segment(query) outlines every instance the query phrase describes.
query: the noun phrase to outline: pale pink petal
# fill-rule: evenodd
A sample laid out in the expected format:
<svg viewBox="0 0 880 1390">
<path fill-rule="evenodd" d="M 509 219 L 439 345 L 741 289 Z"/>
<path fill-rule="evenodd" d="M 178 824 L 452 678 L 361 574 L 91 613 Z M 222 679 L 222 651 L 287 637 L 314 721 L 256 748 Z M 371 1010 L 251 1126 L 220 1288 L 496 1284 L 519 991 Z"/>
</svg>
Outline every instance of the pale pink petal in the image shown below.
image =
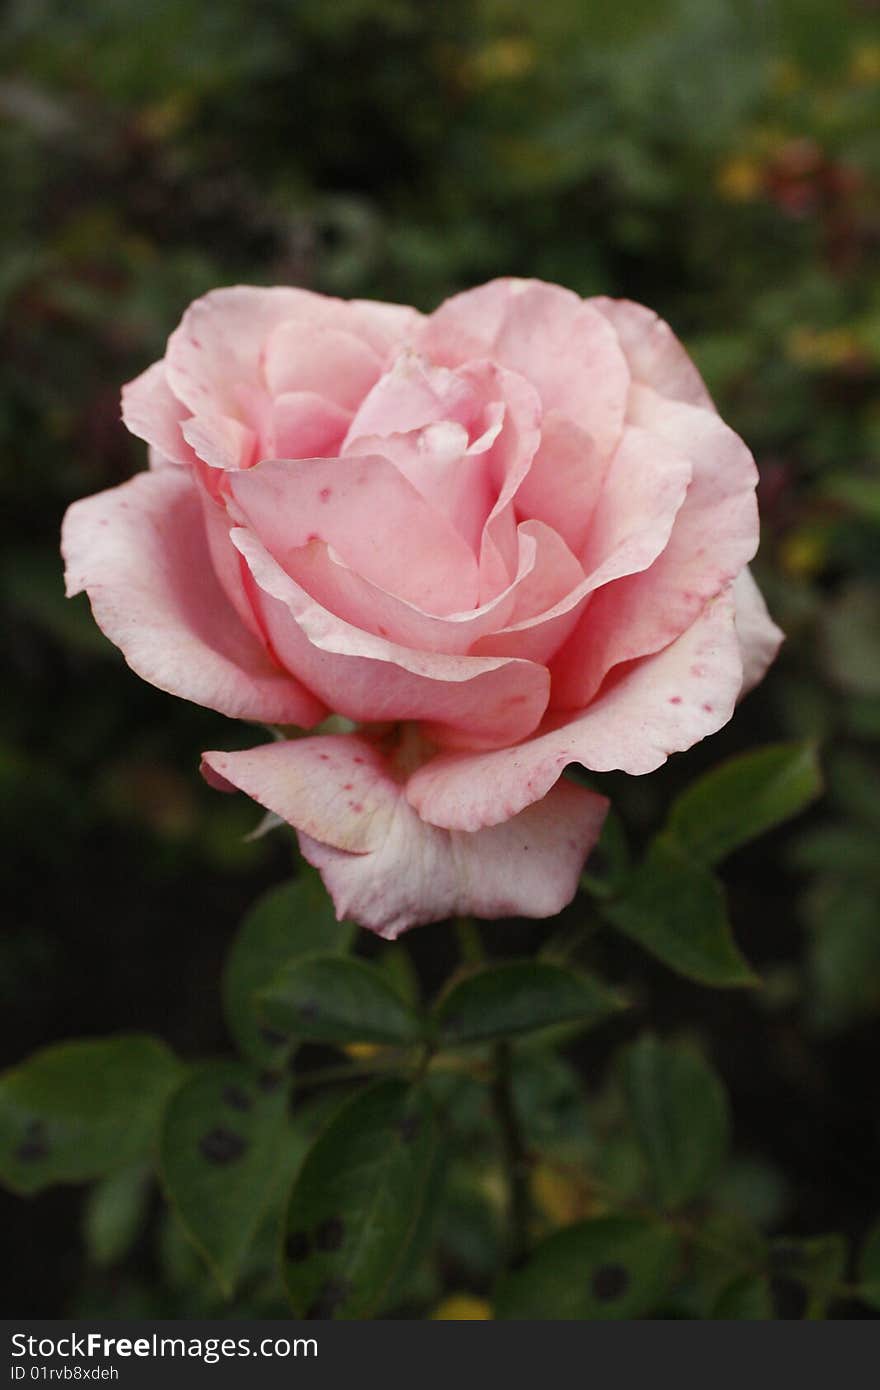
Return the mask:
<svg viewBox="0 0 880 1390">
<path fill-rule="evenodd" d="M 310 391 L 349 411 L 355 410 L 379 376 L 382 365 L 380 357 L 369 345 L 350 333 L 334 328 L 315 328 L 295 320 L 286 320 L 271 334 L 266 348 L 265 375 L 270 393 L 275 396 L 291 392 Z"/>
<path fill-rule="evenodd" d="M 466 913 L 488 918 L 512 916 L 547 917 L 557 914 L 575 894 L 582 864 L 598 838 L 607 808 L 605 799 L 569 782 L 560 782 L 544 800 L 506 823 L 475 834 L 441 830 L 422 822 L 406 801 L 402 786 L 375 744 L 354 735 L 275 744 L 241 753 L 208 753 L 203 756 L 212 776 L 239 788 L 297 828 L 303 853 L 320 871 L 340 917 L 352 919 L 390 940 L 415 925 Z"/>
<path fill-rule="evenodd" d="M 582 552 L 598 498 L 601 492 L 610 459 L 600 454 L 591 436 L 566 417 L 553 410 L 544 414 L 541 427 L 541 441 L 528 473 L 517 491 L 517 506 L 521 514 L 542 520 L 554 528 L 576 555 Z"/>
<path fill-rule="evenodd" d="M 222 470 L 234 470 L 247 468 L 253 462 L 256 440 L 253 430 L 236 419 L 219 414 L 208 416 L 194 416 L 185 421 L 182 427 L 182 433 L 198 457 L 211 468 Z"/>
<path fill-rule="evenodd" d="M 217 580 L 245 627 L 264 644 L 262 631 L 255 615 L 247 590 L 246 577 L 249 573 L 239 552 L 230 539 L 231 524 L 225 500 L 202 486 L 200 490 L 207 543 L 211 561 Z"/>
<path fill-rule="evenodd" d="M 593 609 L 606 585 L 619 578 L 648 568 L 668 543 L 675 520 L 684 502 L 691 477 L 691 464 L 681 452 L 641 429 L 628 425 L 610 463 L 581 557 L 586 576 L 576 581 L 552 605 L 532 616 L 523 615 L 508 628 L 481 640 L 474 649 L 481 654 L 516 655 L 543 662 L 553 659 L 551 705 L 574 708 L 587 704 L 585 699 L 569 698 L 569 690 L 589 669 Z M 582 633 L 586 654 L 577 644 Z"/>
<path fill-rule="evenodd" d="M 338 849 L 361 853 L 380 848 L 385 835 L 385 819 L 390 785 L 396 800 L 401 790 L 378 743 L 355 735 L 325 735 L 266 744 L 247 750 L 230 752 L 212 751 L 203 754 L 203 772 L 209 768 L 214 786 L 217 778 L 242 791 L 298 829 Z"/>
<path fill-rule="evenodd" d="M 141 677 L 161 689 L 237 718 L 310 726 L 323 716 L 323 706 L 292 677 L 276 668 L 255 638 L 242 626 L 215 578 L 206 538 L 199 492 L 188 474 L 180 469 L 142 473 L 120 486 L 74 503 L 65 514 L 62 537 L 68 595 L 87 590 L 97 625 L 122 652 L 130 667 Z"/>
<path fill-rule="evenodd" d="M 742 652 L 743 666 L 743 684 L 741 694 L 746 694 L 760 682 L 776 656 L 785 636 L 770 617 L 764 600 L 750 570 L 747 566 L 737 578 L 733 587 L 736 606 L 736 629 Z"/>
<path fill-rule="evenodd" d="M 520 542 L 519 568 L 514 582 L 486 605 L 441 617 L 427 612 L 368 582 L 364 577 L 348 567 L 328 546 L 317 541 L 287 556 L 285 570 L 317 602 L 356 627 L 416 650 L 436 653 L 523 656 L 515 646 L 498 654 L 489 646 L 484 651 L 480 640 L 499 629 L 510 631 L 507 625 L 552 606 L 584 575 L 582 569 L 560 538 L 543 523 L 528 521 L 518 527 Z"/>
<path fill-rule="evenodd" d="M 238 527 L 230 535 L 246 561 L 252 581 L 251 599 L 267 640 L 280 662 L 337 712 L 356 721 L 422 720 L 427 734 L 438 742 L 470 747 L 495 746 L 520 739 L 537 727 L 549 697 L 549 675 L 545 668 L 526 661 L 449 655 L 411 650 L 354 627 L 326 610 L 289 577 L 251 531 Z"/>
<path fill-rule="evenodd" d="M 627 300 L 617 300 L 601 296 L 586 301 L 605 316 L 616 331 L 634 382 L 651 387 L 662 396 L 714 410 L 713 403 L 698 371 L 684 348 L 667 323 L 649 308 Z"/>
<path fill-rule="evenodd" d="M 351 423 L 342 451 L 362 452 L 361 440 L 367 437 L 407 433 L 440 421 L 455 421 L 466 426 L 482 404 L 473 383 L 460 374 L 433 365 L 410 351 L 399 356 L 362 401 Z"/>
<path fill-rule="evenodd" d="M 424 819 L 441 827 L 470 830 L 500 823 L 546 795 L 569 763 L 577 762 L 596 772 L 619 770 L 638 776 L 655 770 L 672 753 L 685 750 L 729 721 L 742 683 L 742 662 L 734 622 L 734 600 L 730 592 L 712 601 L 694 625 L 663 652 L 624 669 L 586 711 L 566 718 L 561 715 L 547 721 L 550 727 L 518 746 L 481 753 L 441 753 L 414 773 L 407 786 L 408 799 Z"/>
<path fill-rule="evenodd" d="M 236 416 L 243 394 L 266 390 L 263 370 L 265 349 L 271 333 L 286 319 L 299 319 L 305 323 L 325 318 L 333 301 L 298 288 L 235 286 L 214 290 L 191 304 L 169 340 L 166 356 L 168 382 L 175 395 L 190 408 L 191 413 L 210 416 L 218 413 Z"/>
<path fill-rule="evenodd" d="M 714 412 L 662 398 L 647 387 L 632 388 L 630 416 L 656 448 L 676 452 L 690 460 L 694 476 L 665 548 L 649 569 L 641 569 L 598 592 L 569 641 L 553 663 L 553 702 L 557 707 L 576 708 L 587 704 L 613 666 L 663 649 L 693 622 L 708 600 L 728 586 L 755 552 L 759 538 L 755 489 L 757 475 L 754 462 L 744 443 Z M 601 538 L 604 529 L 597 520 L 594 529 Z"/>
<path fill-rule="evenodd" d="M 333 547 L 344 563 L 372 584 L 429 612 L 444 614 L 473 607 L 479 582 L 475 558 L 461 535 L 431 507 L 394 466 L 383 457 L 346 457 L 341 459 L 271 460 L 230 478 L 230 489 L 237 511 L 279 563 L 287 569 L 291 553 L 317 540 Z"/>
<path fill-rule="evenodd" d="M 441 616 L 429 612 L 373 584 L 349 566 L 326 544 L 316 540 L 297 551 L 288 552 L 284 568 L 297 584 L 322 606 L 355 627 L 418 651 L 465 655 L 480 636 L 506 623 L 514 612 L 518 589 L 526 583 L 535 565 L 537 546 L 533 539 L 525 536 L 522 550 L 520 572 L 512 585 L 488 604 L 458 613 Z"/>
<path fill-rule="evenodd" d="M 192 450 L 182 435 L 181 424 L 192 413 L 173 393 L 168 385 L 164 360 L 150 366 L 139 376 L 122 387 L 122 418 L 126 426 L 133 434 L 147 442 L 155 453 L 156 465 L 162 458 L 178 464 L 189 464 L 192 460 Z"/>
<path fill-rule="evenodd" d="M 593 437 L 601 455 L 615 448 L 623 423 L 630 375 L 615 330 L 598 310 L 566 289 L 534 280 L 501 280 L 449 299 L 426 321 L 417 343 L 436 362 L 455 364 L 476 357 L 487 357 L 525 377 L 538 389 L 545 410 L 558 410 Z"/>
<path fill-rule="evenodd" d="M 351 418 L 349 411 L 313 392 L 299 391 L 282 394 L 275 399 L 268 412 L 269 424 L 262 442 L 262 457 L 292 458 L 334 457 L 339 451 Z"/>
<path fill-rule="evenodd" d="M 336 326 L 358 334 L 386 362 L 414 341 L 423 320 L 423 315 L 415 309 L 408 306 L 372 300 L 353 300 L 342 303 L 345 310 L 344 321 L 341 317 Z"/>
<path fill-rule="evenodd" d="M 485 400 L 500 400 L 504 407 L 501 427 L 486 454 L 486 464 L 495 498 L 482 532 L 480 551 L 480 602 L 485 603 L 506 587 L 514 578 L 518 562 L 518 546 L 516 502 L 519 490 L 527 476 L 540 443 L 541 403 L 533 385 L 515 373 L 499 368 L 493 363 L 475 363 L 462 368 L 462 374 L 471 380 Z"/>
<path fill-rule="evenodd" d="M 379 454 L 388 459 L 437 511 L 441 512 L 461 535 L 474 553 L 478 552 L 481 533 L 493 501 L 490 475 L 485 455 L 501 427 L 500 415 L 492 438 L 487 434 L 471 445 L 465 426 L 456 421 L 441 420 L 412 431 L 384 436 L 365 436 L 357 440 L 358 450 L 364 454 Z"/>
</svg>

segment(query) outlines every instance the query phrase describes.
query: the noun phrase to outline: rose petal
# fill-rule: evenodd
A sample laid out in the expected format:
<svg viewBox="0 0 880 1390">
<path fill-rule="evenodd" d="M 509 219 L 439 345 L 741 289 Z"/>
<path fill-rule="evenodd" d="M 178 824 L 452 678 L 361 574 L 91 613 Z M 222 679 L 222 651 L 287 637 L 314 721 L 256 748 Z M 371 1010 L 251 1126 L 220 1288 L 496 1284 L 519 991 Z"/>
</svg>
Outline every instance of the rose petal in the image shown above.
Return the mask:
<svg viewBox="0 0 880 1390">
<path fill-rule="evenodd" d="M 422 822 L 407 802 L 400 782 L 375 744 L 354 735 L 278 743 L 240 753 L 205 753 L 204 761 L 212 776 L 239 788 L 297 828 L 303 853 L 320 871 L 341 918 L 351 918 L 390 940 L 415 925 L 467 912 L 486 918 L 513 916 L 545 917 L 555 915 L 574 895 L 583 861 L 596 842 L 608 806 L 604 798 L 563 780 L 541 801 L 505 824 L 475 834 L 443 831 Z"/>
<path fill-rule="evenodd" d="M 742 652 L 743 664 L 743 683 L 741 694 L 746 694 L 760 682 L 777 654 L 785 635 L 770 618 L 764 599 L 750 571 L 747 566 L 737 578 L 733 587 L 736 606 L 736 629 Z"/>
<path fill-rule="evenodd" d="M 477 594 L 478 578 L 475 558 L 461 535 L 432 508 L 392 464 L 382 457 L 346 457 L 342 459 L 270 460 L 230 478 L 230 491 L 237 511 L 284 568 L 292 552 L 319 540 L 331 546 L 351 569 L 371 583 L 429 612 L 441 614 L 472 608 Z"/>
<path fill-rule="evenodd" d="M 181 433 L 181 423 L 189 417 L 190 411 L 172 392 L 167 381 L 164 360 L 153 364 L 137 377 L 122 388 L 122 418 L 127 428 L 138 437 L 146 441 L 159 457 L 184 465 L 192 462 L 193 452 Z"/>
<path fill-rule="evenodd" d="M 590 435 L 566 417 L 555 411 L 544 413 L 541 428 L 541 441 L 530 468 L 517 491 L 517 506 L 521 514 L 544 521 L 560 535 L 574 554 L 582 553 L 597 502 L 602 490 L 610 458 L 601 456 Z"/>
<path fill-rule="evenodd" d="M 255 433 L 236 419 L 222 415 L 194 416 L 186 420 L 182 426 L 182 433 L 200 460 L 212 468 L 223 470 L 235 470 L 247 468 L 253 460 L 256 441 Z M 201 477 L 205 478 L 204 470 L 200 470 Z"/>
<path fill-rule="evenodd" d="M 586 301 L 607 319 L 616 332 L 634 382 L 651 387 L 661 396 L 714 410 L 713 403 L 698 371 L 684 348 L 667 323 L 651 310 L 637 303 L 600 296 Z"/>
<path fill-rule="evenodd" d="M 475 754 L 441 753 L 416 771 L 408 783 L 407 796 L 422 818 L 441 827 L 472 830 L 500 823 L 546 795 L 568 763 L 577 762 L 594 771 L 621 770 L 637 776 L 655 770 L 671 753 L 685 750 L 729 721 L 742 681 L 742 662 L 735 629 L 733 595 L 729 592 L 711 602 L 693 626 L 664 651 L 627 669 L 582 713 L 567 719 L 557 715 L 548 729 L 516 747 Z"/>
<path fill-rule="evenodd" d="M 262 457 L 292 458 L 335 457 L 338 453 L 351 419 L 350 413 L 335 403 L 309 391 L 287 392 L 274 399 L 269 414 L 270 425 L 263 438 Z"/>
<path fill-rule="evenodd" d="M 664 399 L 646 387 L 632 388 L 630 414 L 635 426 L 642 427 L 642 438 L 691 460 L 694 476 L 665 548 L 650 568 L 642 569 L 597 592 L 574 634 L 553 663 L 553 702 L 559 708 L 585 707 L 613 666 L 664 649 L 696 619 L 708 600 L 726 588 L 754 554 L 758 539 L 758 520 L 755 493 L 757 474 L 751 454 L 736 434 L 712 411 Z M 593 528 L 600 538 L 604 533 L 604 524 L 597 520 Z"/>
<path fill-rule="evenodd" d="M 683 454 L 645 431 L 628 426 L 612 459 L 582 553 L 584 577 L 575 583 L 551 606 L 480 641 L 474 649 L 485 654 L 517 655 L 548 663 L 575 630 L 582 635 L 587 655 L 572 640 L 553 662 L 552 704 L 577 708 L 587 701 L 567 698 L 569 689 L 588 667 L 593 608 L 599 596 L 594 592 L 623 576 L 647 569 L 667 545 L 676 518 L 684 502 L 691 476 L 691 465 Z"/>
<path fill-rule="evenodd" d="M 286 287 L 262 288 L 242 285 L 214 290 L 191 304 L 168 342 L 166 357 L 167 378 L 172 391 L 195 415 L 238 415 L 243 392 L 266 391 L 263 370 L 265 348 L 272 331 L 287 319 L 298 319 L 305 323 L 325 318 L 333 301 L 304 290 Z"/>
<path fill-rule="evenodd" d="M 425 722 L 426 732 L 438 742 L 473 747 L 493 746 L 521 739 L 537 727 L 549 697 L 549 676 L 545 668 L 526 661 L 451 655 L 414 651 L 356 628 L 326 610 L 291 579 L 250 531 L 237 527 L 230 537 L 245 559 L 252 582 L 251 598 L 269 644 L 281 664 L 296 674 L 336 712 L 354 720 L 372 722 L 411 719 Z"/>
<path fill-rule="evenodd" d="M 293 678 L 275 668 L 262 647 L 240 623 L 215 578 L 207 544 L 199 494 L 189 474 L 174 468 L 139 474 L 125 484 L 74 503 L 65 514 L 62 537 L 68 596 L 87 590 L 96 622 L 137 674 L 158 688 L 237 718 L 310 726 L 322 717 L 324 707 Z"/>
<path fill-rule="evenodd" d="M 356 408 L 380 375 L 382 364 L 380 357 L 370 346 L 351 333 L 334 328 L 315 328 L 295 320 L 286 320 L 275 329 L 268 341 L 265 357 L 265 378 L 271 394 L 275 396 L 290 392 L 311 391 L 350 412 Z"/>
<path fill-rule="evenodd" d="M 617 336 L 605 317 L 589 303 L 561 287 L 534 280 L 497 280 L 449 299 L 426 321 L 416 342 L 433 361 L 451 365 L 475 358 L 487 358 L 522 375 L 538 389 L 545 411 L 558 410 L 591 435 L 602 455 L 616 447 L 623 423 L 630 375 Z"/>
</svg>

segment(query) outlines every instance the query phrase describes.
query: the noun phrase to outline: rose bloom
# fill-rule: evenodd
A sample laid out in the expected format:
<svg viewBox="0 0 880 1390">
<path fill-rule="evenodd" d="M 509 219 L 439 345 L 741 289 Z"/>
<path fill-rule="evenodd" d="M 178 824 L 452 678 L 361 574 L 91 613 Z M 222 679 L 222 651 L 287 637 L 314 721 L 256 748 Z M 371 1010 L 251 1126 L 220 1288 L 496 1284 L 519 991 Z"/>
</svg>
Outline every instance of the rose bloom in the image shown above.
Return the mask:
<svg viewBox="0 0 880 1390">
<path fill-rule="evenodd" d="M 407 306 L 333 299 L 295 288 L 228 288 L 194 302 L 169 340 L 165 357 L 123 389 L 123 419 L 150 447 L 150 470 L 69 508 L 62 531 L 69 594 L 87 591 L 97 623 L 136 673 L 159 688 L 239 719 L 271 726 L 284 737 L 245 751 L 204 753 L 204 775 L 223 790 L 240 789 L 296 828 L 303 854 L 320 872 L 339 912 L 386 936 L 453 914 L 550 916 L 570 901 L 607 809 L 605 799 L 562 775 L 569 764 L 641 775 L 725 725 L 740 694 L 761 678 L 782 640 L 746 567 L 757 547 L 756 468 L 747 447 L 720 419 L 695 368 L 668 326 L 639 304 L 578 295 L 536 280 L 501 279 L 451 298 L 426 318 Z M 333 714 L 331 728 L 302 737 Z"/>
</svg>

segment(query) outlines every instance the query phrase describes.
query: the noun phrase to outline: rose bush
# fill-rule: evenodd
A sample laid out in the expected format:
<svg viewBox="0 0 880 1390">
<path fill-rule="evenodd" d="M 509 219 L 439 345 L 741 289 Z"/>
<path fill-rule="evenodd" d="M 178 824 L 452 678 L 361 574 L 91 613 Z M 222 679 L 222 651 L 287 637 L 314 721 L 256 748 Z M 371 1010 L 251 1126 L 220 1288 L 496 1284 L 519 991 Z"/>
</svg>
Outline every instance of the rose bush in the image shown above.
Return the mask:
<svg viewBox="0 0 880 1390">
<path fill-rule="evenodd" d="M 552 284 L 506 279 L 455 296 L 428 317 L 406 307 L 336 300 L 291 288 L 218 290 L 193 304 L 168 342 L 166 356 L 123 390 L 123 420 L 150 445 L 150 470 L 69 508 L 62 533 L 69 594 L 87 590 L 96 620 L 138 674 L 160 688 L 235 717 L 282 728 L 286 737 L 246 751 L 205 753 L 204 774 L 223 789 L 239 788 L 296 828 L 304 856 L 319 868 L 339 912 L 386 936 L 452 914 L 551 916 L 569 901 L 607 809 L 603 798 L 562 776 L 567 764 L 643 775 L 727 723 L 739 695 L 761 678 L 781 640 L 747 568 L 758 543 L 755 466 L 747 447 L 720 419 L 695 368 L 668 326 L 641 305 L 602 298 L 586 300 Z M 302 738 L 332 713 L 351 723 Z"/>
</svg>

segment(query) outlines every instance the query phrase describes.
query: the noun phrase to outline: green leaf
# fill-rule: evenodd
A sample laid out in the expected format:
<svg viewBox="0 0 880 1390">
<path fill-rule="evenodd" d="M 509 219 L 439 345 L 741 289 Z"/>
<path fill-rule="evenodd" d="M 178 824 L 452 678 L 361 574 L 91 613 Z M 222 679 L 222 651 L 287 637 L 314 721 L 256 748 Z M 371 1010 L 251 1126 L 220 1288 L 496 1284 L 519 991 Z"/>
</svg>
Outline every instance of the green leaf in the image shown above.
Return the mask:
<svg viewBox="0 0 880 1390">
<path fill-rule="evenodd" d="M 765 1274 L 746 1274 L 737 1277 L 723 1289 L 717 1300 L 711 1316 L 719 1320 L 771 1320 L 774 1316 L 774 1308 L 769 1280 Z"/>
<path fill-rule="evenodd" d="M 719 987 L 751 986 L 760 982 L 736 946 L 731 933 L 722 886 L 710 870 L 689 856 L 672 838 L 663 833 L 654 840 L 643 863 L 636 870 L 623 893 L 612 901 L 599 903 L 601 912 L 613 925 L 675 971 L 703 984 Z"/>
<path fill-rule="evenodd" d="M 161 1176 L 165 1192 L 188 1234 L 226 1294 L 232 1293 L 241 1265 L 266 1210 L 304 1154 L 307 1141 L 287 1115 L 287 1080 L 277 1072 L 259 1072 L 239 1062 L 206 1064 L 173 1094 L 163 1121 L 161 1137 Z"/>
<path fill-rule="evenodd" d="M 310 1150 L 294 1185 L 288 1207 L 283 1261 L 286 1282 L 295 1317 L 365 1318 L 380 1307 L 421 1223 L 436 1144 L 433 1108 L 426 1090 L 400 1081 L 383 1081 L 356 1095 L 336 1115 Z"/>
<path fill-rule="evenodd" d="M 480 970 L 463 978 L 442 998 L 434 1013 L 440 1041 L 446 1044 L 460 1044 L 486 1041 L 571 1022 L 592 1025 L 599 1023 L 622 1006 L 614 995 L 591 977 L 553 963 L 533 960 L 507 962 Z"/>
<path fill-rule="evenodd" d="M 79 1040 L 46 1047 L 0 1077 L 0 1180 L 20 1194 L 34 1193 L 52 1184 L 90 1180 L 130 1165 L 150 1148 L 164 1103 L 182 1070 L 165 1044 L 146 1035 L 129 1035 L 103 1040 Z"/>
<path fill-rule="evenodd" d="M 600 898 L 610 896 L 624 883 L 631 866 L 631 857 L 622 820 L 612 806 L 606 815 L 598 843 L 590 857 L 586 871 L 582 874 L 581 883 L 585 890 Z"/>
<path fill-rule="evenodd" d="M 623 1081 L 634 1129 L 649 1166 L 656 1195 L 663 1206 L 672 1210 L 701 1195 L 716 1174 L 725 1156 L 729 1138 L 729 1118 L 726 1096 L 721 1083 L 701 1057 L 685 1049 L 662 1043 L 647 1034 L 627 1049 L 622 1056 Z"/>
<path fill-rule="evenodd" d="M 802 1284 L 809 1295 L 805 1316 L 809 1319 L 824 1318 L 830 1303 L 843 1294 L 842 1285 L 845 1278 L 847 1262 L 847 1243 L 842 1235 L 831 1233 L 826 1235 L 797 1240 L 787 1238 L 774 1241 L 771 1250 L 772 1267 L 776 1273 Z"/>
<path fill-rule="evenodd" d="M 139 1164 L 109 1175 L 94 1185 L 89 1192 L 84 1210 L 83 1233 L 90 1261 L 99 1268 L 110 1266 L 122 1259 L 130 1248 L 145 1218 L 150 1189 L 150 1169 L 145 1165 Z"/>
<path fill-rule="evenodd" d="M 859 1291 L 862 1298 L 872 1307 L 880 1309 L 880 1222 L 869 1233 L 861 1253 L 858 1274 L 860 1285 Z"/>
<path fill-rule="evenodd" d="M 676 1235 L 664 1225 L 637 1218 L 610 1216 L 581 1222 L 555 1233 L 540 1244 L 524 1266 L 501 1281 L 495 1305 L 495 1317 L 500 1320 L 623 1320 L 643 1317 L 657 1309 L 674 1281 L 678 1259 Z"/>
<path fill-rule="evenodd" d="M 248 1059 L 260 1064 L 270 1061 L 284 1040 L 273 1036 L 257 1012 L 255 996 L 271 982 L 280 968 L 289 961 L 317 951 L 327 952 L 342 951 L 349 946 L 354 928 L 351 923 L 337 923 L 331 902 L 317 875 L 305 869 L 300 877 L 265 894 L 246 915 L 229 955 L 223 979 L 223 1003 L 228 1026 L 239 1048 Z"/>
<path fill-rule="evenodd" d="M 667 823 L 667 831 L 693 856 L 708 865 L 716 864 L 737 848 L 800 812 L 821 793 L 822 783 L 816 750 L 812 744 L 795 742 L 770 745 L 728 760 L 698 779 L 673 803 Z"/>
<path fill-rule="evenodd" d="M 384 973 L 363 961 L 344 956 L 316 955 L 290 963 L 280 970 L 269 987 L 257 996 L 262 1017 L 273 1028 L 305 1040 L 338 1044 L 365 1042 L 405 1045 L 417 1041 L 423 1033 L 419 1017 L 400 997 Z"/>
</svg>

